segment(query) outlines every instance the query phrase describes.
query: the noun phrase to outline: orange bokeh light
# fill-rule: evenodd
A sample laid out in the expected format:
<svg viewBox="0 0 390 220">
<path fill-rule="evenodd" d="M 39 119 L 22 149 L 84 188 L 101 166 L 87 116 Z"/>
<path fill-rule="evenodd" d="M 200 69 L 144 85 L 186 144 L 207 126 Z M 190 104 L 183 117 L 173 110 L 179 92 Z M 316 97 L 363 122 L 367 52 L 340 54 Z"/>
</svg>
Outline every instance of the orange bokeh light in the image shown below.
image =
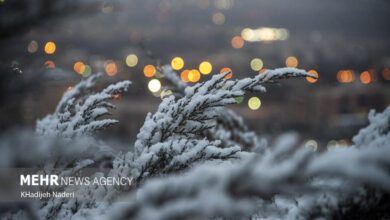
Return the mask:
<svg viewBox="0 0 390 220">
<path fill-rule="evenodd" d="M 355 75 L 353 71 L 351 70 L 340 70 L 337 74 L 337 80 L 342 83 L 349 83 L 353 81 L 354 81 L 355 77 Z"/>
<path fill-rule="evenodd" d="M 234 38 L 233 36 L 231 43 L 233 48 L 238 49 L 243 47 L 244 45 L 244 39 L 240 36 L 235 36 Z"/>
<path fill-rule="evenodd" d="M 367 71 L 365 71 L 361 73 L 360 76 L 360 81 L 364 84 L 369 84 L 371 81 L 371 77 L 369 72 Z"/>
<path fill-rule="evenodd" d="M 74 65 L 74 67 L 73 67 L 76 73 L 81 74 L 83 73 L 85 69 L 85 65 L 84 63 L 79 61 L 80 62 L 76 62 Z"/>
<path fill-rule="evenodd" d="M 117 66 L 114 62 L 110 62 L 112 63 L 108 63 L 105 67 L 105 70 L 107 74 L 107 75 L 112 76 L 116 75 L 117 74 L 117 70 L 118 70 Z"/>
<path fill-rule="evenodd" d="M 232 77 L 233 73 L 231 69 L 227 67 L 225 67 L 220 70 L 220 74 L 222 74 L 229 71 L 231 72 L 225 76 L 225 79 L 228 79 Z"/>
<path fill-rule="evenodd" d="M 53 61 L 49 60 L 48 60 L 44 63 L 47 69 L 48 68 L 55 68 L 55 63 Z"/>
<path fill-rule="evenodd" d="M 56 48 L 56 46 L 54 42 L 47 42 L 44 48 L 44 49 L 47 54 L 53 54 L 55 52 Z"/>
<path fill-rule="evenodd" d="M 144 74 L 146 77 L 150 77 L 149 78 L 154 76 L 156 72 L 156 68 L 152 65 L 146 65 L 144 68 Z"/>
<path fill-rule="evenodd" d="M 113 95 L 114 100 L 115 99 L 118 99 L 120 96 L 120 94 L 117 94 Z"/>
<path fill-rule="evenodd" d="M 383 69 L 382 73 L 382 77 L 386 80 L 390 80 L 390 69 L 388 68 L 384 68 L 386 69 Z"/>
<path fill-rule="evenodd" d="M 200 72 L 196 69 L 192 69 L 194 70 L 189 71 L 188 75 L 188 79 L 192 82 L 196 82 L 199 81 L 200 77 Z"/>
<path fill-rule="evenodd" d="M 184 70 L 182 71 L 180 76 L 181 78 L 184 82 L 189 82 L 190 81 L 188 77 L 188 75 L 190 71 L 186 69 L 187 70 Z"/>
<path fill-rule="evenodd" d="M 296 68 L 298 65 L 298 61 L 296 57 L 292 56 L 291 56 L 287 58 L 285 64 L 286 62 L 286 66 L 292 68 Z"/>
<path fill-rule="evenodd" d="M 315 75 L 317 78 L 317 79 L 310 77 L 307 76 L 306 79 L 308 82 L 313 83 L 317 82 L 319 76 L 317 72 L 318 71 L 313 70 L 309 70 L 308 72 Z"/>
<path fill-rule="evenodd" d="M 264 72 L 268 69 L 264 68 L 260 70 L 259 73 L 260 74 L 264 73 Z"/>
</svg>

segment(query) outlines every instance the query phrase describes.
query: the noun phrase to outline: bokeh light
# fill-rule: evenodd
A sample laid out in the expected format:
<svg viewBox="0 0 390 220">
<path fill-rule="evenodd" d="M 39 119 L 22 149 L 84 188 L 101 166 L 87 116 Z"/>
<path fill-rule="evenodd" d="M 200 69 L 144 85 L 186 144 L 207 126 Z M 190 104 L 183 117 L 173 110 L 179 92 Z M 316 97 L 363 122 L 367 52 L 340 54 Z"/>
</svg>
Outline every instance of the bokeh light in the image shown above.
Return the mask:
<svg viewBox="0 0 390 220">
<path fill-rule="evenodd" d="M 364 84 L 369 84 L 371 81 L 371 77 L 369 72 L 367 71 L 365 71 L 361 73 L 360 76 L 360 81 Z"/>
<path fill-rule="evenodd" d="M 156 72 L 156 68 L 152 65 L 147 65 L 145 66 L 143 71 L 145 76 L 151 78 L 149 77 L 153 77 L 154 76 Z"/>
<path fill-rule="evenodd" d="M 195 82 L 199 81 L 200 77 L 200 74 L 198 70 L 194 69 L 193 69 L 189 71 L 188 76 L 189 81 L 194 82 Z"/>
<path fill-rule="evenodd" d="M 212 16 L 212 20 L 214 24 L 220 25 L 224 24 L 225 20 L 225 17 L 223 13 L 219 12 L 215 13 Z"/>
<path fill-rule="evenodd" d="M 241 32 L 241 36 L 243 39 L 248 41 L 248 40 L 253 38 L 254 34 L 253 30 L 249 28 L 244 28 Z"/>
<path fill-rule="evenodd" d="M 384 70 L 383 68 L 382 75 L 383 79 L 388 80 L 390 80 L 390 69 L 389 68 L 385 68 Z"/>
<path fill-rule="evenodd" d="M 110 62 L 106 64 L 105 67 L 105 71 L 107 75 L 112 76 L 116 75 L 118 70 L 117 66 L 115 62 Z"/>
<path fill-rule="evenodd" d="M 237 103 L 238 104 L 242 103 L 244 99 L 244 96 L 238 96 L 240 97 L 236 97 L 234 98 Z"/>
<path fill-rule="evenodd" d="M 332 140 L 330 141 L 329 141 L 327 145 L 327 149 L 329 150 L 333 148 L 338 147 L 338 142 L 336 140 Z"/>
<path fill-rule="evenodd" d="M 117 94 L 113 95 L 114 100 L 115 99 L 118 99 L 120 96 L 120 94 Z"/>
<path fill-rule="evenodd" d="M 215 9 L 216 8 L 220 10 L 226 10 L 230 9 L 233 5 L 233 0 L 214 0 Z"/>
<path fill-rule="evenodd" d="M 259 41 L 270 42 L 278 40 L 287 40 L 289 36 L 289 33 L 287 29 L 283 28 L 262 27 L 255 29 L 248 28 L 244 28 L 241 32 L 241 35 L 244 40 L 250 42 L 257 42 Z"/>
<path fill-rule="evenodd" d="M 296 68 L 298 65 L 298 61 L 296 57 L 292 56 L 291 56 L 287 58 L 285 64 L 286 62 L 286 66 L 292 68 Z"/>
<path fill-rule="evenodd" d="M 44 63 L 47 69 L 48 68 L 55 68 L 55 63 L 53 61 L 49 60 L 48 60 Z"/>
<path fill-rule="evenodd" d="M 132 67 L 136 66 L 138 62 L 138 57 L 134 54 L 129 54 L 126 58 L 126 62 L 127 66 Z"/>
<path fill-rule="evenodd" d="M 180 76 L 182 80 L 182 81 L 187 82 L 189 82 L 190 81 L 188 77 L 188 75 L 190 71 L 191 70 L 186 70 L 188 69 L 182 71 Z"/>
<path fill-rule="evenodd" d="M 259 74 L 260 74 L 264 73 L 267 69 L 266 68 L 262 68 L 259 72 Z"/>
<path fill-rule="evenodd" d="M 56 48 L 56 46 L 54 42 L 47 42 L 45 45 L 44 49 L 47 54 L 53 54 L 55 52 Z"/>
<path fill-rule="evenodd" d="M 262 69 L 263 65 L 263 61 L 259 58 L 255 58 L 251 60 L 250 65 L 251 69 L 255 71 L 258 71 Z"/>
<path fill-rule="evenodd" d="M 90 75 L 92 71 L 91 67 L 89 65 L 85 65 L 84 68 L 84 70 L 82 74 L 83 77 L 87 77 L 90 76 Z"/>
<path fill-rule="evenodd" d="M 66 90 L 67 91 L 71 90 L 72 89 L 74 88 L 72 86 L 68 86 Z"/>
<path fill-rule="evenodd" d="M 351 70 L 340 70 L 337 74 L 337 80 L 342 83 L 349 83 L 355 80 L 355 73 Z"/>
<path fill-rule="evenodd" d="M 251 97 L 248 101 L 248 105 L 251 110 L 256 110 L 260 108 L 261 104 L 261 102 L 259 98 L 257 97 Z"/>
<path fill-rule="evenodd" d="M 161 82 L 157 79 L 153 79 L 151 80 L 150 80 L 148 84 L 148 88 L 152 93 L 156 93 L 156 92 L 160 91 L 161 87 Z"/>
<path fill-rule="evenodd" d="M 170 90 L 165 90 L 161 92 L 160 95 L 161 99 L 163 99 L 163 98 L 172 94 L 172 91 Z"/>
<path fill-rule="evenodd" d="M 38 45 L 37 41 L 33 40 L 28 44 L 27 51 L 30 53 L 35 53 L 38 49 Z"/>
<path fill-rule="evenodd" d="M 313 140 L 308 140 L 305 144 L 306 149 L 308 147 L 314 148 L 313 149 L 313 151 L 317 151 L 318 147 L 318 145 L 317 141 Z"/>
<path fill-rule="evenodd" d="M 231 43 L 233 48 L 238 49 L 242 48 L 244 45 L 244 39 L 240 36 L 235 36 L 234 38 L 233 36 Z"/>
<path fill-rule="evenodd" d="M 79 61 L 75 63 L 73 67 L 73 69 L 74 69 L 76 73 L 81 74 L 83 73 L 85 68 L 85 64 L 83 62 Z"/>
<path fill-rule="evenodd" d="M 172 68 L 175 70 L 179 70 L 183 68 L 184 64 L 184 60 L 180 57 L 176 57 L 172 59 L 171 64 Z"/>
<path fill-rule="evenodd" d="M 203 61 L 199 66 L 199 69 L 200 73 L 207 75 L 207 74 L 211 73 L 212 69 L 212 67 L 211 63 L 207 61 Z"/>
<path fill-rule="evenodd" d="M 220 74 L 222 74 L 229 71 L 231 72 L 225 76 L 225 79 L 228 79 L 232 77 L 233 73 L 231 69 L 227 67 L 225 67 L 220 70 Z"/>
<path fill-rule="evenodd" d="M 309 70 L 308 72 L 315 75 L 317 78 L 317 79 L 310 77 L 307 76 L 306 79 L 308 82 L 313 83 L 317 82 L 319 76 L 317 72 L 318 71 L 313 70 Z"/>
<path fill-rule="evenodd" d="M 348 147 L 349 145 L 349 141 L 346 139 L 342 139 L 338 141 L 338 147 Z"/>
</svg>

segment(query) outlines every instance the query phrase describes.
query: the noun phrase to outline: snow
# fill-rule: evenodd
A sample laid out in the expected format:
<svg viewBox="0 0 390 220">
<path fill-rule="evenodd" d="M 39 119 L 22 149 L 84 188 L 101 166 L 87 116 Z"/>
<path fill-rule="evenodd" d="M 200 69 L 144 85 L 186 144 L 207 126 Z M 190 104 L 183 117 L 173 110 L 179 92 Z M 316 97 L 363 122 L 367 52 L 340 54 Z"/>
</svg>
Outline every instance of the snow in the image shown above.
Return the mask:
<svg viewBox="0 0 390 220">
<path fill-rule="evenodd" d="M 131 82 L 125 81 L 114 84 L 97 93 L 91 92 L 98 75 L 92 76 L 65 93 L 58 105 L 55 112 L 37 121 L 35 133 L 28 131 L 17 131 L 0 137 L 0 163 L 1 167 L 23 166 L 53 168 L 73 168 L 58 175 L 74 174 L 88 167 L 112 167 L 108 175 L 134 177 L 134 185 L 126 187 L 65 187 L 65 191 L 74 191 L 78 198 L 68 200 L 53 198 L 39 204 L 38 209 L 12 211 L 0 216 L 12 219 L 20 219 L 32 215 L 40 219 L 237 219 L 329 219 L 342 216 L 354 207 L 368 208 L 376 204 L 384 193 L 390 191 L 390 157 L 390 106 L 382 113 L 369 112 L 370 124 L 353 138 L 353 144 L 345 148 L 333 148 L 324 152 L 314 152 L 300 144 L 298 133 L 281 134 L 271 146 L 247 127 L 241 117 L 226 107 L 237 102 L 234 98 L 253 91 L 264 92 L 266 84 L 283 78 L 313 76 L 305 71 L 292 68 L 269 70 L 252 78 L 229 80 L 223 79 L 227 73 L 214 75 L 209 81 L 189 86 L 182 82 L 169 66 L 164 66 L 163 73 L 173 86 L 176 92 L 164 98 L 155 113 L 148 113 L 134 144 L 134 150 L 122 153 L 90 135 L 119 121 L 112 119 L 97 119 L 109 113 L 109 108 L 115 107 L 107 101 L 116 94 L 126 91 Z M 91 176 L 103 176 L 100 171 Z"/>
</svg>

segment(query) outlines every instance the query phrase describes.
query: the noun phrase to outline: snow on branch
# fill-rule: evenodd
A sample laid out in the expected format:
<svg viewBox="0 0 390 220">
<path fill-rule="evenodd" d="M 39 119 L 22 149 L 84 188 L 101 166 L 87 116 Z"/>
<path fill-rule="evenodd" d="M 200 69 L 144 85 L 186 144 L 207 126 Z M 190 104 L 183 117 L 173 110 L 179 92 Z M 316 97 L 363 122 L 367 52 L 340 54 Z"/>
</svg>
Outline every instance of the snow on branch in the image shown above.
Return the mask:
<svg viewBox="0 0 390 220">
<path fill-rule="evenodd" d="M 264 154 L 248 157 L 238 164 L 224 163 L 217 166 L 208 164 L 200 165 L 183 175 L 160 179 L 150 180 L 137 191 L 137 200 L 130 196 L 128 202 L 115 205 L 109 214 L 114 216 L 118 219 L 206 219 L 219 217 L 240 219 L 249 217 L 273 219 L 292 219 L 335 218 L 336 214 L 342 215 L 348 212 L 354 206 L 369 206 L 380 197 L 375 191 L 390 191 L 390 161 L 388 157 L 390 153 L 388 131 L 385 135 L 387 145 L 377 145 L 374 141 L 364 149 L 353 146 L 346 148 L 336 148 L 321 154 L 316 154 L 307 148 L 293 149 L 294 137 L 290 135 L 283 137 L 276 147 L 272 148 Z"/>
<path fill-rule="evenodd" d="M 221 140 L 223 148 L 224 147 L 237 144 L 241 146 L 243 150 L 254 150 L 262 152 L 265 148 L 266 142 L 263 138 L 259 142 L 257 135 L 248 128 L 244 122 L 242 117 L 238 115 L 232 110 L 223 107 L 214 109 L 218 112 L 215 117 L 214 122 L 215 126 L 212 128 L 204 131 L 204 136 L 211 140 Z M 282 69 L 269 70 L 258 76 L 256 80 L 262 83 L 273 82 L 277 79 L 301 76 L 317 77 L 304 71 L 292 68 L 280 68 Z M 186 83 L 182 81 L 174 71 L 170 65 L 165 65 L 162 72 L 166 79 L 175 87 L 175 91 L 181 93 L 180 97 L 184 96 L 186 86 Z M 265 88 L 259 85 L 258 88 L 261 91 L 265 91 Z"/>
<path fill-rule="evenodd" d="M 215 75 L 208 81 L 184 88 L 184 97 L 177 99 L 173 95 L 163 99 L 156 113 L 147 115 L 146 119 L 137 136 L 134 154 L 128 155 L 127 159 L 118 160 L 116 163 L 120 167 L 134 167 L 136 170 L 134 175 L 137 182 L 148 176 L 167 173 L 171 171 L 176 171 L 190 166 L 195 162 L 200 160 L 221 159 L 227 159 L 233 157 L 237 157 L 236 153 L 240 151 L 241 147 L 237 145 L 233 144 L 229 146 L 221 146 L 221 139 L 209 140 L 205 139 L 204 131 L 205 132 L 216 127 L 216 119 L 221 113 L 221 108 L 229 104 L 236 104 L 235 98 L 244 95 L 246 91 L 265 91 L 264 87 L 260 85 L 269 80 L 300 76 L 313 76 L 302 70 L 286 68 L 266 72 L 267 76 L 263 75 L 259 75 L 253 78 L 247 78 L 239 80 L 224 80 L 225 76 L 229 73 Z M 238 125 L 243 127 L 242 122 L 238 121 Z M 166 66 L 165 71 L 170 71 Z M 169 77 L 174 79 L 173 74 Z M 231 122 L 226 120 L 226 124 Z M 182 84 L 177 86 L 181 88 Z"/>
<path fill-rule="evenodd" d="M 388 106 L 384 111 L 383 113 L 376 113 L 374 109 L 369 112 L 368 118 L 370 123 L 366 128 L 360 130 L 358 134 L 352 138 L 355 145 L 362 147 L 365 147 L 375 141 L 382 145 L 386 143 L 386 141 L 384 138 L 384 134 L 388 134 L 390 130 L 390 106 Z"/>
<path fill-rule="evenodd" d="M 86 80 L 82 81 L 73 88 L 66 92 L 64 94 L 56 108 L 56 111 L 52 114 L 47 115 L 46 117 L 40 120 L 37 120 L 36 127 L 36 133 L 44 136 L 53 135 L 69 138 L 85 134 L 90 134 L 95 131 L 100 130 L 118 122 L 112 119 L 107 119 L 97 120 L 99 117 L 110 114 L 108 108 L 116 108 L 113 104 L 109 103 L 108 100 L 113 99 L 115 95 L 126 91 L 131 82 L 127 80 L 110 85 L 102 91 L 98 93 L 91 93 L 91 89 L 95 84 L 96 79 L 103 74 L 94 74 Z"/>
</svg>

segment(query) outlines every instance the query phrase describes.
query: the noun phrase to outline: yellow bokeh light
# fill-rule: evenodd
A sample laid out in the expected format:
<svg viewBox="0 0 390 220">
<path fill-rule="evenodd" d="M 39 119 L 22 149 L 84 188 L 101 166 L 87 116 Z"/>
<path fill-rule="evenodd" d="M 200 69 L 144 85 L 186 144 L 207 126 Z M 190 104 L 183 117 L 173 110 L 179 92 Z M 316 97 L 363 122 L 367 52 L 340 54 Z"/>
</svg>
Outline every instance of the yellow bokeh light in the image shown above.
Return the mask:
<svg viewBox="0 0 390 220">
<path fill-rule="evenodd" d="M 138 62 L 138 57 L 134 54 L 129 54 L 126 58 L 126 62 L 127 66 L 132 67 L 136 66 Z"/>
<path fill-rule="evenodd" d="M 327 149 L 330 150 L 330 149 L 338 147 L 338 142 L 336 140 L 332 140 L 330 141 L 329 141 L 327 145 Z"/>
<path fill-rule="evenodd" d="M 200 77 L 200 74 L 198 70 L 194 69 L 192 70 L 190 70 L 188 74 L 188 77 L 189 81 L 194 82 L 195 82 L 199 81 Z"/>
<path fill-rule="evenodd" d="M 156 68 L 152 65 L 146 65 L 144 68 L 144 74 L 146 77 L 150 77 L 149 78 L 154 76 L 156 72 Z"/>
<path fill-rule="evenodd" d="M 118 70 L 117 66 L 115 62 L 110 62 L 106 64 L 105 67 L 106 74 L 110 76 L 113 76 L 117 74 L 117 70 Z"/>
<path fill-rule="evenodd" d="M 210 62 L 205 61 L 203 62 L 199 65 L 199 71 L 203 74 L 207 75 L 207 74 L 211 73 L 212 69 L 212 66 Z"/>
<path fill-rule="evenodd" d="M 54 42 L 47 42 L 44 48 L 44 49 L 47 54 L 53 54 L 55 52 L 56 48 L 56 46 Z"/>
<path fill-rule="evenodd" d="M 251 110 L 256 110 L 260 108 L 261 104 L 261 102 L 259 98 L 257 97 L 251 97 L 248 101 L 248 105 Z"/>
<path fill-rule="evenodd" d="M 84 63 L 79 61 L 80 62 L 76 62 L 74 65 L 73 69 L 74 69 L 76 73 L 81 74 L 84 72 L 85 67 Z"/>
<path fill-rule="evenodd" d="M 34 40 L 32 41 L 28 44 L 28 48 L 27 49 L 29 53 L 35 53 L 38 49 L 38 43 Z"/>
<path fill-rule="evenodd" d="M 309 70 L 308 72 L 315 75 L 317 78 L 317 79 L 307 76 L 306 79 L 308 82 L 313 83 L 317 82 L 319 76 L 317 72 L 318 71 L 313 70 Z"/>
<path fill-rule="evenodd" d="M 183 68 L 184 64 L 184 60 L 180 57 L 176 57 L 172 59 L 171 64 L 172 68 L 175 70 L 179 70 Z"/>
<path fill-rule="evenodd" d="M 243 39 L 248 41 L 252 39 L 254 35 L 254 31 L 252 29 L 248 28 L 244 28 L 241 32 L 241 36 Z"/>
<path fill-rule="evenodd" d="M 225 76 L 225 79 L 228 79 L 232 77 L 233 73 L 231 69 L 227 67 L 225 67 L 220 70 L 220 74 L 222 74 L 229 71 L 231 72 Z"/>
<path fill-rule="evenodd" d="M 181 78 L 184 82 L 189 82 L 188 73 L 189 75 L 190 70 L 186 70 L 188 69 L 182 71 L 180 76 Z"/>
<path fill-rule="evenodd" d="M 314 148 L 313 149 L 313 151 L 317 151 L 318 147 L 318 145 L 317 141 L 313 140 L 308 140 L 305 144 L 306 149 L 308 147 Z"/>
<path fill-rule="evenodd" d="M 286 66 L 292 68 L 296 68 L 298 65 L 298 61 L 296 57 L 292 56 L 291 56 L 287 58 L 285 64 L 286 62 Z"/>
<path fill-rule="evenodd" d="M 256 58 L 252 59 L 250 63 L 250 68 L 251 66 L 252 70 L 256 71 L 260 71 L 262 69 L 263 65 L 263 61 L 259 58 Z"/>
<path fill-rule="evenodd" d="M 148 88 L 152 93 L 156 93 L 156 92 L 160 91 L 161 87 L 161 82 L 157 79 L 153 79 L 151 80 L 150 80 L 148 84 Z"/>
<path fill-rule="evenodd" d="M 161 99 L 163 99 L 163 98 L 172 94 L 172 91 L 170 90 L 165 90 L 163 91 L 162 91 L 160 95 Z"/>
</svg>

